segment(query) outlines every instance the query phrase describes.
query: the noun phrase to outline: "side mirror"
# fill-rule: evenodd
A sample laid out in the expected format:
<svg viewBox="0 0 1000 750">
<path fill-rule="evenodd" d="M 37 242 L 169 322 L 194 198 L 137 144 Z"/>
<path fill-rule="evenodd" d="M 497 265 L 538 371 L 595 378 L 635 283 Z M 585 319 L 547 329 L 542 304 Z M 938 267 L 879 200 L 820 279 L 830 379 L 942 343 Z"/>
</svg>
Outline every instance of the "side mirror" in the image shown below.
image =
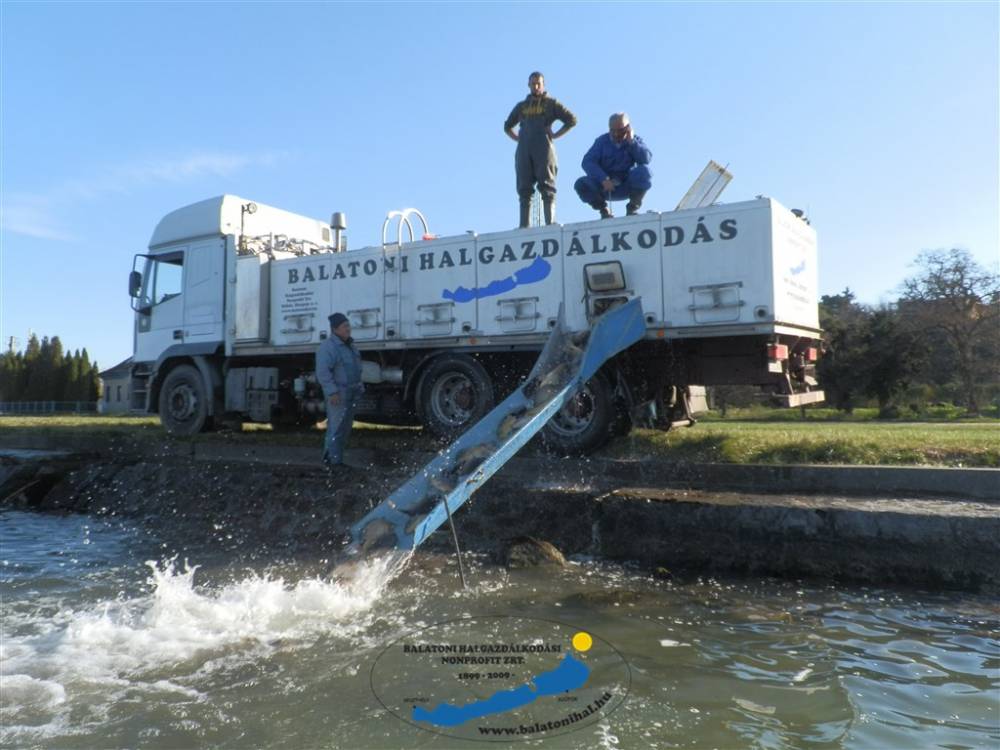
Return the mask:
<svg viewBox="0 0 1000 750">
<path fill-rule="evenodd" d="M 138 296 L 142 283 L 142 274 L 138 271 L 134 270 L 129 273 L 129 296 L 134 298 Z"/>
</svg>

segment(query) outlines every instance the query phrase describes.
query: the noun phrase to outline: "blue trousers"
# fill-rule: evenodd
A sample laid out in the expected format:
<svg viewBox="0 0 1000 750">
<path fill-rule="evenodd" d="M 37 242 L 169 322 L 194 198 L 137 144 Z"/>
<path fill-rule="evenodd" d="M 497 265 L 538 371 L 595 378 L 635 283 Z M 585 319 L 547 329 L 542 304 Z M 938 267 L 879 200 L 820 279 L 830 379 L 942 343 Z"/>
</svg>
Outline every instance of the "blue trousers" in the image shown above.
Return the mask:
<svg viewBox="0 0 1000 750">
<path fill-rule="evenodd" d="M 651 188 L 651 172 L 646 165 L 637 165 L 632 168 L 621 182 L 610 195 L 602 190 L 600 181 L 585 175 L 576 181 L 574 187 L 581 200 L 589 205 L 602 204 L 609 200 L 624 200 L 629 198 L 632 191 L 644 191 Z M 622 179 L 617 174 L 614 179 Z"/>
<path fill-rule="evenodd" d="M 352 429 L 357 397 L 347 392 L 341 392 L 340 404 L 332 405 L 328 398 L 326 402 L 327 420 L 327 426 L 324 443 L 323 462 L 329 465 L 343 464 L 343 453 Z"/>
</svg>

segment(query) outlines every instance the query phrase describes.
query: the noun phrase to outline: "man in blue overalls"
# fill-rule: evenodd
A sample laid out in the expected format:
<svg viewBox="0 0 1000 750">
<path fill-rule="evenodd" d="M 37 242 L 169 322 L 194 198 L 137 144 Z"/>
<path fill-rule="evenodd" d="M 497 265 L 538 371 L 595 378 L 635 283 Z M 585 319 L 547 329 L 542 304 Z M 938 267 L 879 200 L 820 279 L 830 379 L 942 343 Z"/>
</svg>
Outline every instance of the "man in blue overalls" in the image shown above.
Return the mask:
<svg viewBox="0 0 1000 750">
<path fill-rule="evenodd" d="M 602 218 L 610 218 L 612 214 L 607 201 L 628 199 L 626 215 L 635 215 L 641 206 L 644 196 L 651 186 L 651 172 L 648 166 L 653 154 L 639 136 L 634 134 L 627 113 L 616 113 L 609 118 L 609 132 L 598 137 L 583 158 L 582 165 L 586 174 L 575 182 L 575 188 L 581 199 L 599 212 Z"/>
<path fill-rule="evenodd" d="M 323 462 L 331 471 L 343 465 L 343 453 L 352 428 L 355 408 L 358 400 L 364 389 L 361 379 L 362 368 L 360 355 L 351 338 L 351 326 L 347 317 L 339 312 L 328 316 L 332 335 L 321 343 L 316 355 L 316 376 L 324 393 L 327 415 L 327 429 L 324 443 Z"/>
</svg>

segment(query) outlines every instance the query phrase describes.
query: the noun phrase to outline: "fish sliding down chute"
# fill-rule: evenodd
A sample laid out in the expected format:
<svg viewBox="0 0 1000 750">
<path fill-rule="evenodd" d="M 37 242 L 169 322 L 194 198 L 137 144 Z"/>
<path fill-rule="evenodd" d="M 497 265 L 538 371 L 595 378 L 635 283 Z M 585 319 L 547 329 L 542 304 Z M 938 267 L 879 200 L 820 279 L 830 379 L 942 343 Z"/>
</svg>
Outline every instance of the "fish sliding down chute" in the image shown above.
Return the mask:
<svg viewBox="0 0 1000 750">
<path fill-rule="evenodd" d="M 561 311 L 556 325 L 525 383 L 351 528 L 352 542 L 345 551 L 348 559 L 376 549 L 414 550 L 500 468 L 554 416 L 598 370 L 605 361 L 642 338 L 646 330 L 640 298 L 604 313 L 588 331 L 573 333 L 565 330 Z"/>
</svg>

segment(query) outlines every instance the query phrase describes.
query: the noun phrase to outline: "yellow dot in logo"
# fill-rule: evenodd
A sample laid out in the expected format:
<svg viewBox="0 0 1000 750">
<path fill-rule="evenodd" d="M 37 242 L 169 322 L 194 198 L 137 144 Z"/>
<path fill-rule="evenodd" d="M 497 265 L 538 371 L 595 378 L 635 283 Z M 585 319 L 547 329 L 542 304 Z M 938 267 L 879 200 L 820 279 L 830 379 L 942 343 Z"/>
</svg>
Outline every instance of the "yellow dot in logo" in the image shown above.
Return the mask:
<svg viewBox="0 0 1000 750">
<path fill-rule="evenodd" d="M 588 651 L 592 647 L 593 641 L 591 636 L 587 633 L 582 631 L 575 634 L 572 639 L 572 645 L 577 651 L 584 652 Z"/>
</svg>

